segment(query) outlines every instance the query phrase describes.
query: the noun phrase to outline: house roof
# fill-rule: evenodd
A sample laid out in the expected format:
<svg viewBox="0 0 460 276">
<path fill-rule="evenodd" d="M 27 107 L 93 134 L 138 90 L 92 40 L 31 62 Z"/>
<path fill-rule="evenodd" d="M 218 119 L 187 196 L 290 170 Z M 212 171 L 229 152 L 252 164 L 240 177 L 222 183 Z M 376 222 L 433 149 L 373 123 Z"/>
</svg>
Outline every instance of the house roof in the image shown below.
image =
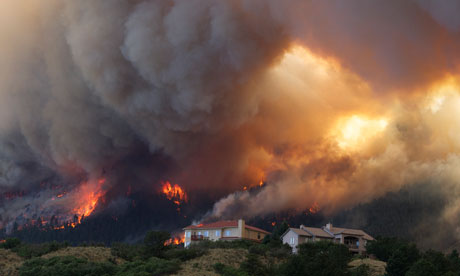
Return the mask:
<svg viewBox="0 0 460 276">
<path fill-rule="evenodd" d="M 281 238 L 290 231 L 292 231 L 300 236 L 313 237 L 328 238 L 332 239 L 333 237 L 332 235 L 323 230 L 324 229 L 318 228 L 308 227 L 302 226 L 302 228 L 289 228 L 281 237 Z"/>
<path fill-rule="evenodd" d="M 333 238 L 333 236 L 322 229 L 321 228 L 307 227 L 304 226 L 303 229 L 308 232 L 312 234 L 313 236 L 325 238 Z"/>
<path fill-rule="evenodd" d="M 184 228 L 183 229 L 183 230 L 190 229 L 213 229 L 222 228 L 233 227 L 237 228 L 238 227 L 238 223 L 237 219 L 232 221 L 220 221 L 211 223 L 195 225 L 191 225 Z M 271 234 L 269 232 L 259 228 L 253 226 L 247 225 L 246 224 L 244 228 L 267 234 Z"/>
<path fill-rule="evenodd" d="M 326 229 L 328 230 L 332 233 L 336 235 L 341 234 L 345 234 L 358 236 L 362 236 L 364 239 L 369 240 L 374 240 L 374 238 L 366 233 L 362 230 L 357 229 L 353 229 L 334 227 L 329 228 L 331 229 Z"/>
<path fill-rule="evenodd" d="M 299 236 L 303 236 L 312 237 L 312 234 L 309 233 L 301 229 L 297 228 L 289 228 L 287 232 L 286 233 L 290 230 L 299 235 Z M 283 235 L 284 237 L 284 234 Z"/>
</svg>

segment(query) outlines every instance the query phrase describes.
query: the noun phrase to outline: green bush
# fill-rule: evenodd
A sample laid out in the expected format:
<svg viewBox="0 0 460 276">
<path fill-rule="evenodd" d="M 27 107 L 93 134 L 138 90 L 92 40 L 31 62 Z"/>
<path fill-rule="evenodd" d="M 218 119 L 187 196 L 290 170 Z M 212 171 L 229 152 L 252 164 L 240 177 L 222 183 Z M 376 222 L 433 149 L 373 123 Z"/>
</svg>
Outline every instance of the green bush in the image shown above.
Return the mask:
<svg viewBox="0 0 460 276">
<path fill-rule="evenodd" d="M 217 263 L 213 265 L 215 272 L 223 276 L 249 276 L 247 273 L 238 269 L 232 268 L 234 267 L 227 266 L 221 263 Z"/>
<path fill-rule="evenodd" d="M 81 259 L 70 256 L 65 256 L 63 257 L 54 257 L 49 259 L 35 258 L 27 261 L 20 267 L 19 272 L 20 276 L 70 276 L 93 276 L 114 275 L 117 269 L 113 264 L 107 263 L 98 263 L 90 262 L 84 259 Z"/>
<path fill-rule="evenodd" d="M 165 252 L 164 257 L 171 260 L 174 259 L 178 259 L 181 261 L 185 261 L 193 259 L 201 256 L 207 253 L 207 249 L 201 248 L 195 248 L 191 247 L 193 248 L 183 249 L 171 249 Z"/>
<path fill-rule="evenodd" d="M 38 257 L 58 250 L 62 248 L 68 247 L 70 245 L 66 242 L 62 243 L 59 243 L 55 241 L 52 242 L 39 244 L 21 244 L 12 249 L 12 250 L 20 256 L 24 258 L 29 259 L 34 257 Z"/>
<path fill-rule="evenodd" d="M 148 231 L 144 239 L 144 241 L 143 254 L 145 258 L 156 257 L 161 257 L 166 249 L 168 248 L 165 244 L 171 237 L 170 233 L 169 232 L 159 231 Z"/>
<path fill-rule="evenodd" d="M 393 253 L 400 247 L 408 243 L 395 237 L 377 237 L 377 240 L 369 241 L 366 245 L 366 249 L 368 254 L 372 254 L 377 258 L 382 261 L 387 262 Z"/>
<path fill-rule="evenodd" d="M 389 259 L 387 263 L 386 271 L 389 276 L 405 276 L 406 273 L 416 261 L 420 258 L 420 254 L 418 248 L 413 244 L 406 244 L 399 247 L 392 255 Z"/>
<path fill-rule="evenodd" d="M 367 265 L 363 264 L 353 269 L 351 269 L 351 276 L 370 276 L 370 267 Z"/>
<path fill-rule="evenodd" d="M 179 261 L 175 260 L 166 260 L 154 257 L 153 257 L 146 261 L 139 260 L 134 262 L 129 262 L 125 263 L 120 266 L 117 274 L 114 275 L 118 276 L 155 276 L 172 274 L 180 270 L 180 265 Z"/>
<path fill-rule="evenodd" d="M 240 268 L 241 271 L 247 273 L 248 275 L 255 276 L 268 276 L 270 273 L 270 269 L 263 264 L 260 260 L 258 255 L 249 253 L 247 256 L 246 260 L 241 263 Z"/>
<path fill-rule="evenodd" d="M 141 247 L 138 245 L 133 245 L 122 243 L 113 243 L 111 249 L 111 253 L 112 255 L 123 259 L 128 261 L 132 261 L 136 259 L 141 257 Z"/>
<path fill-rule="evenodd" d="M 279 275 L 292 276 L 300 275 L 319 276 L 329 275 L 334 276 L 349 275 L 348 264 L 351 259 L 351 255 L 347 247 L 341 244 L 337 244 L 329 242 L 321 241 L 320 242 L 300 244 L 299 249 L 299 253 L 290 257 L 285 263 L 280 266 L 279 271 Z"/>
</svg>

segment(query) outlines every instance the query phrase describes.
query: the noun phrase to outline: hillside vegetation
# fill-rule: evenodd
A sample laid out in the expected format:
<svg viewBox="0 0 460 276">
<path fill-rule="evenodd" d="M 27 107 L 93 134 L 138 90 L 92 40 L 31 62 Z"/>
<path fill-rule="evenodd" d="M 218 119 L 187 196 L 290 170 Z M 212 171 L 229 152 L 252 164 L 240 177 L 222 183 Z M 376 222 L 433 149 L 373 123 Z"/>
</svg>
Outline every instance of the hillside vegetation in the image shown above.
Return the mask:
<svg viewBox="0 0 460 276">
<path fill-rule="evenodd" d="M 15 238 L 10 238 L 0 245 L 0 275 L 11 276 L 127 276 L 183 275 L 192 276 L 299 276 L 303 275 L 314 276 L 376 276 L 380 275 L 397 276 L 445 276 L 460 275 L 460 258 L 456 251 L 446 254 L 430 250 L 423 252 L 419 251 L 415 245 L 398 239 L 381 237 L 367 245 L 368 253 L 374 255 L 378 260 L 364 259 L 359 256 L 353 256 L 344 245 L 327 242 L 306 243 L 299 246 L 298 254 L 292 254 L 289 246 L 282 244 L 278 234 L 284 230 L 280 228 L 265 239 L 262 244 L 242 240 L 229 242 L 220 241 L 216 242 L 205 241 L 195 244 L 191 248 L 185 249 L 179 245 L 166 245 L 170 237 L 168 232 L 148 232 L 141 244 L 130 244 L 118 243 L 108 247 L 95 244 L 76 247 L 72 247 L 65 243 L 26 244 Z"/>
</svg>

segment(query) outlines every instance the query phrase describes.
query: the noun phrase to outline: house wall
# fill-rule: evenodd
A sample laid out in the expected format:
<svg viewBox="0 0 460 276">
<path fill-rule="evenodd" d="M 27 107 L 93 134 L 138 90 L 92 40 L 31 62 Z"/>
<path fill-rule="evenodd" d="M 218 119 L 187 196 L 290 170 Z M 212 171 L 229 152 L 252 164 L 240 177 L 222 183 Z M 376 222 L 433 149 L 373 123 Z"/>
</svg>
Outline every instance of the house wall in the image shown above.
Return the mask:
<svg viewBox="0 0 460 276">
<path fill-rule="evenodd" d="M 264 233 L 249 229 L 245 229 L 243 237 L 248 239 L 257 240 L 261 240 L 267 235 Z"/>
<path fill-rule="evenodd" d="M 297 252 L 297 247 L 299 243 L 299 235 L 293 231 L 291 230 L 290 230 L 282 237 L 283 244 L 287 244 L 292 247 L 292 252 L 295 253 Z M 291 243 L 291 238 L 294 238 L 294 244 Z"/>
</svg>

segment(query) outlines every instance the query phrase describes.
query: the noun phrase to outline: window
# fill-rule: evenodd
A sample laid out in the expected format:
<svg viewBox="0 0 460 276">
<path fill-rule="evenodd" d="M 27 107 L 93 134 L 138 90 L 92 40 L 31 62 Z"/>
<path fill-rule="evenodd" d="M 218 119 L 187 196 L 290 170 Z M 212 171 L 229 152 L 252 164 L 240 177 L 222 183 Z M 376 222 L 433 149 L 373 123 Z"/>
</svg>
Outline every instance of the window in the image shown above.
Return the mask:
<svg viewBox="0 0 460 276">
<path fill-rule="evenodd" d="M 215 235 L 217 236 L 215 237 L 220 237 L 221 235 L 221 231 L 220 230 L 216 230 Z"/>
<path fill-rule="evenodd" d="M 260 233 L 258 233 L 257 238 L 257 239 L 261 239 L 261 237 Z"/>
<path fill-rule="evenodd" d="M 190 238 L 191 236 L 191 232 L 190 231 L 186 231 L 185 235 L 186 235 L 187 238 Z"/>
<path fill-rule="evenodd" d="M 295 244 L 295 238 L 293 237 L 291 238 L 290 239 L 290 244 L 293 245 Z"/>
<path fill-rule="evenodd" d="M 231 235 L 231 231 L 229 230 L 225 230 L 224 235 L 228 237 Z"/>
<path fill-rule="evenodd" d="M 204 231 L 204 237 L 209 237 L 209 231 Z"/>
<path fill-rule="evenodd" d="M 200 231 L 196 234 L 199 236 L 201 236 L 201 231 Z"/>
</svg>

